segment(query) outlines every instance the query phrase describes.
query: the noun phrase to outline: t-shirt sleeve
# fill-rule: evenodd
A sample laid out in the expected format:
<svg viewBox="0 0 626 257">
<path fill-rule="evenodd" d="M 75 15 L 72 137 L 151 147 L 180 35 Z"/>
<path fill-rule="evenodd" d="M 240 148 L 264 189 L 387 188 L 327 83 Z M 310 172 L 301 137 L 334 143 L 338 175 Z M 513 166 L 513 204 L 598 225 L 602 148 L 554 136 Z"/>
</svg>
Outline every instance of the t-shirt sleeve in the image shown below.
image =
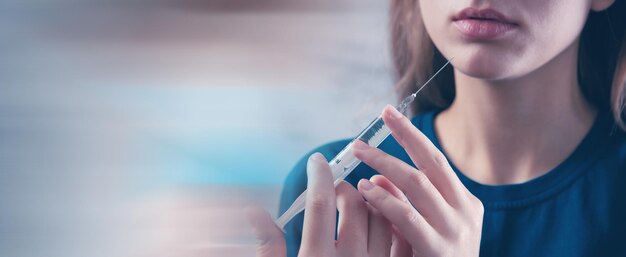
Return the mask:
<svg viewBox="0 0 626 257">
<path fill-rule="evenodd" d="M 344 147 L 348 144 L 350 140 L 344 140 L 332 142 L 314 149 L 301 158 L 287 176 L 280 198 L 279 211 L 278 215 L 283 214 L 295 200 L 306 188 L 307 181 L 306 168 L 309 156 L 316 152 L 320 152 L 322 154 L 328 159 L 333 158 Z M 297 256 L 301 241 L 303 220 L 304 216 L 302 211 L 301 213 L 297 215 L 285 226 L 287 249 L 288 256 Z"/>
</svg>

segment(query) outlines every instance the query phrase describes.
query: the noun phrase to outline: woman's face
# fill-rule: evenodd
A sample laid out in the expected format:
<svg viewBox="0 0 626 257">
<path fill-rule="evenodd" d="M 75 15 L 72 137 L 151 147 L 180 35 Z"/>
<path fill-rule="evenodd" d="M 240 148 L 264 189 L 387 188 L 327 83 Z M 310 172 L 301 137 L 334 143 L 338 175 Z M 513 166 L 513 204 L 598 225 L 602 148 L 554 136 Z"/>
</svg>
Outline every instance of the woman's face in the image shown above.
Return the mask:
<svg viewBox="0 0 626 257">
<path fill-rule="evenodd" d="M 448 58 L 454 57 L 455 68 L 463 73 L 473 77 L 490 80 L 512 79 L 526 75 L 542 66 L 576 42 L 586 21 L 593 0 L 580 1 L 572 0 L 519 0 L 497 1 L 469 0 L 418 0 L 426 29 L 437 48 Z"/>
</svg>

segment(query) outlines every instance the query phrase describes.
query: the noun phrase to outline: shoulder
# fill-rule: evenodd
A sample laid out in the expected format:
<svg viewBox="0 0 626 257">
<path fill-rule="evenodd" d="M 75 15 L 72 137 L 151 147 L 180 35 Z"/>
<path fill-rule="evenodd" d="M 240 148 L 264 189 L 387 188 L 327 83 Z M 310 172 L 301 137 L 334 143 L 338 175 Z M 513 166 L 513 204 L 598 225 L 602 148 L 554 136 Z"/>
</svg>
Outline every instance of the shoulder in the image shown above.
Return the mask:
<svg viewBox="0 0 626 257">
<path fill-rule="evenodd" d="M 624 162 L 626 162 L 626 132 L 621 130 L 618 129 L 620 128 L 615 128 L 620 131 L 615 133 L 612 137 L 615 143 L 614 145 L 614 149 L 616 156 Z"/>
<path fill-rule="evenodd" d="M 608 140 L 605 141 L 605 147 L 601 147 L 600 149 L 604 148 L 605 150 L 602 156 L 602 163 L 606 165 L 615 170 L 618 170 L 626 179 L 626 133 L 618 127 L 613 126 L 610 132 L 608 132 Z"/>
<path fill-rule="evenodd" d="M 612 118 L 608 114 L 597 118 L 599 120 L 586 139 L 591 147 L 586 147 L 579 161 L 588 163 L 586 170 L 593 172 L 588 172 L 587 179 L 604 184 L 604 188 L 613 188 L 617 190 L 626 190 L 626 133 L 616 125 Z"/>
<path fill-rule="evenodd" d="M 603 112 L 598 118 L 600 125 L 597 126 L 602 128 L 598 130 L 600 135 L 597 136 L 596 151 L 601 152 L 601 159 L 605 162 L 609 161 L 611 164 L 618 165 L 620 169 L 626 171 L 626 131 L 625 131 L 617 125 L 610 112 Z"/>
</svg>

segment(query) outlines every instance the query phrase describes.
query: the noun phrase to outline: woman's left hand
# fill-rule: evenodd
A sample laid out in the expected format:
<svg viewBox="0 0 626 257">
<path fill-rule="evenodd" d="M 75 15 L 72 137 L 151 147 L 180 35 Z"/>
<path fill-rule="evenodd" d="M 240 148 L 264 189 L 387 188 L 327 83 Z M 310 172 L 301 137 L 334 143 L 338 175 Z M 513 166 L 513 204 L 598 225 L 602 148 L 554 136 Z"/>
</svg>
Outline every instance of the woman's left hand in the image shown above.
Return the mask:
<svg viewBox="0 0 626 257">
<path fill-rule="evenodd" d="M 369 203 L 377 209 L 393 224 L 412 247 L 414 256 L 478 256 L 480 246 L 483 215 L 483 206 L 480 200 L 469 192 L 460 181 L 444 156 L 407 118 L 389 105 L 383 112 L 384 123 L 391 129 L 394 137 L 406 151 L 419 170 L 402 161 L 360 141 L 355 144 L 353 149 L 355 156 L 383 175 L 386 179 L 377 178 L 374 184 L 364 179 L 359 182 L 359 190 Z M 406 196 L 405 201 L 393 196 L 402 193 Z M 382 187 L 381 183 L 389 185 Z"/>
<path fill-rule="evenodd" d="M 399 254 L 407 252 L 407 244 L 396 236 L 396 243 L 392 246 L 393 232 L 391 224 L 376 210 L 366 203 L 361 194 L 351 185 L 345 181 L 340 183 L 335 188 L 331 169 L 326 159 L 320 154 L 316 153 L 310 157 L 307 166 L 307 183 L 306 206 L 303 223 L 301 243 L 298 256 L 305 257 L 317 256 L 330 257 L 375 257 L 404 256 Z M 286 243 L 282 233 L 266 212 L 254 207 L 247 211 L 257 237 L 257 257 L 286 257 Z"/>
</svg>

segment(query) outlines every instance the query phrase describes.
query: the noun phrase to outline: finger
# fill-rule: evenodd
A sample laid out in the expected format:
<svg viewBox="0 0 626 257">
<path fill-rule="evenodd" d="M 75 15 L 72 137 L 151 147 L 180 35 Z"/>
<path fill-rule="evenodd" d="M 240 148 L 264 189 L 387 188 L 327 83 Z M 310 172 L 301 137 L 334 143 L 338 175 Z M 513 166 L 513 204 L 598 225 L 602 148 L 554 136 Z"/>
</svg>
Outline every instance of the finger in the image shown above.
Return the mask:
<svg viewBox="0 0 626 257">
<path fill-rule="evenodd" d="M 372 147 L 362 142 L 356 141 L 354 155 L 390 180 L 395 185 L 402 190 L 414 207 L 428 220 L 431 225 L 438 228 L 449 229 L 447 221 L 453 210 L 443 198 L 439 192 L 424 174 L 402 161 L 388 154 L 377 148 Z"/>
<path fill-rule="evenodd" d="M 390 181 L 388 179 L 381 175 L 374 175 L 370 180 L 372 183 L 376 185 L 381 187 L 389 192 L 395 197 L 408 204 L 408 200 L 402 191 L 398 188 Z"/>
<path fill-rule="evenodd" d="M 411 246 L 402 235 L 398 232 L 396 227 L 392 226 L 392 244 L 390 253 L 391 254 L 387 256 L 396 257 L 409 257 L 413 256 L 412 248 Z M 390 193 L 395 197 L 405 203 L 409 204 L 408 200 L 402 191 L 398 188 L 390 181 L 382 175 L 376 175 L 369 179 L 374 184 L 384 189 Z"/>
<path fill-rule="evenodd" d="M 383 112 L 383 119 L 386 125 L 391 129 L 393 137 L 402 145 L 413 162 L 419 169 L 427 175 L 434 185 L 451 205 L 455 206 L 463 201 L 467 193 L 465 188 L 450 166 L 447 160 L 441 151 L 420 131 L 411 123 L 411 121 L 391 106 L 386 106 Z"/>
<path fill-rule="evenodd" d="M 367 204 L 369 221 L 368 244 L 367 248 L 368 256 L 376 257 L 385 256 L 390 256 L 392 241 L 392 230 L 391 223 L 376 209 L 371 205 Z M 367 256 L 365 255 L 358 255 L 361 256 Z"/>
<path fill-rule="evenodd" d="M 337 240 L 337 249 L 342 256 L 366 256 L 367 252 L 368 232 L 368 210 L 365 201 L 359 192 L 351 185 L 343 181 L 336 187 L 337 197 L 337 205 L 339 212 L 339 218 Z"/>
<path fill-rule="evenodd" d="M 413 251 L 411 246 L 405 238 L 398 232 L 396 228 L 395 229 L 394 227 L 393 232 L 391 251 L 389 256 L 394 257 L 412 257 L 413 255 Z"/>
<path fill-rule="evenodd" d="M 432 244 L 436 238 L 436 232 L 414 208 L 404 203 L 400 200 L 396 198 L 384 189 L 371 183 L 369 180 L 361 179 L 358 185 L 359 192 L 364 196 L 369 203 L 383 214 L 392 224 L 396 226 L 402 235 L 415 247 L 421 248 L 426 247 Z"/>
<path fill-rule="evenodd" d="M 249 207 L 244 211 L 254 230 L 257 241 L 256 248 L 256 257 L 286 257 L 286 243 L 282 232 L 275 224 L 268 213 L 260 208 L 253 207 Z"/>
<path fill-rule="evenodd" d="M 336 217 L 336 203 L 334 183 L 330 168 L 327 163 L 325 158 L 319 153 L 315 153 L 309 158 L 307 166 L 307 176 L 308 180 L 307 184 L 306 207 L 304 215 L 304 220 L 301 251 L 314 251 L 325 254 L 334 249 Z"/>
</svg>

